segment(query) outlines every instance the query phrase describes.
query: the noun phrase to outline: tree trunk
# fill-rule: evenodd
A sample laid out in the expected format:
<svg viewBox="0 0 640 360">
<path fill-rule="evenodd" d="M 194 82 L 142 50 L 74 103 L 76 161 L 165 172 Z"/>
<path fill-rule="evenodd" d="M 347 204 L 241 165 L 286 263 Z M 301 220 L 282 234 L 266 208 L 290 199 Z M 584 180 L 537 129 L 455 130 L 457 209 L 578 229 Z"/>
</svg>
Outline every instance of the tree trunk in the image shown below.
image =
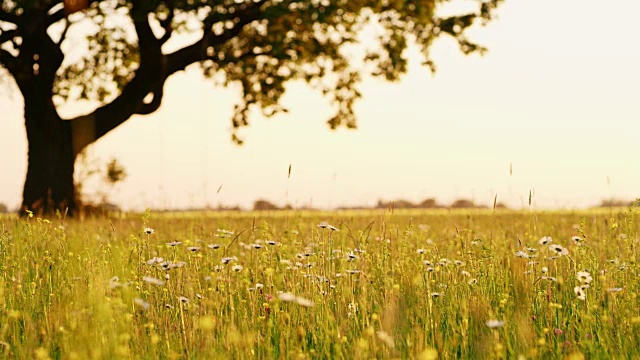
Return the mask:
<svg viewBox="0 0 640 360">
<path fill-rule="evenodd" d="M 25 19 L 30 20 L 18 26 L 22 40 L 19 53 L 8 68 L 19 87 L 24 99 L 24 114 L 28 145 L 28 165 L 23 194 L 22 215 L 27 214 L 27 210 L 39 215 L 48 215 L 59 211 L 73 216 L 79 206 L 74 181 L 74 165 L 76 156 L 82 149 L 118 126 L 135 114 L 150 114 L 159 108 L 163 93 L 162 89 L 166 75 L 163 69 L 162 43 L 154 36 L 146 11 L 142 16 L 132 17 L 139 41 L 140 65 L 133 78 L 125 87 L 117 98 L 89 114 L 70 120 L 61 119 L 53 102 L 54 81 L 64 59 L 60 46 L 61 40 L 54 42 L 47 32 L 48 23 L 34 13 Z M 147 104 L 144 100 L 149 94 L 153 94 L 153 100 Z"/>
<path fill-rule="evenodd" d="M 58 211 L 72 215 L 77 208 L 74 180 L 74 167 L 75 157 L 72 144 L 71 122 L 62 120 L 58 114 L 52 100 L 51 89 L 36 83 L 23 90 L 25 108 L 24 113 L 26 130 L 28 142 L 28 166 L 23 195 L 22 213 L 29 210 L 39 215 L 53 213 Z"/>
<path fill-rule="evenodd" d="M 20 31 L 23 39 L 19 54 L 16 59 L 16 65 L 11 72 L 24 98 L 24 115 L 28 146 L 28 164 L 21 211 L 23 215 L 29 210 L 38 215 L 48 215 L 57 212 L 72 214 L 76 209 L 76 197 L 73 177 L 75 156 L 72 143 L 71 124 L 61 119 L 53 102 L 53 91 L 56 74 L 62 63 L 64 56 L 58 44 L 54 42 L 48 34 L 46 22 L 39 21 L 39 17 L 34 15 L 28 18 L 29 22 L 21 24 Z"/>
</svg>

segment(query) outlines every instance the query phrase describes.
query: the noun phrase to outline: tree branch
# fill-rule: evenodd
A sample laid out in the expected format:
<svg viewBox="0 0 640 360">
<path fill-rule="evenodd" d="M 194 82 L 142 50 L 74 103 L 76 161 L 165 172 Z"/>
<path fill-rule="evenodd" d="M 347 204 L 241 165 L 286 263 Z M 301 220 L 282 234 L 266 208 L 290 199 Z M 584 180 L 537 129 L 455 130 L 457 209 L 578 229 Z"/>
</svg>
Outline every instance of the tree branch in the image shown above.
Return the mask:
<svg viewBox="0 0 640 360">
<path fill-rule="evenodd" d="M 159 109 L 163 95 L 163 87 L 167 77 L 178 71 L 185 69 L 190 64 L 207 59 L 206 48 L 221 45 L 240 34 L 246 25 L 260 18 L 261 14 L 260 8 L 269 0 L 261 0 L 257 2 L 249 3 L 228 16 L 235 21 L 235 25 L 217 36 L 211 29 L 212 23 L 205 24 L 205 31 L 201 39 L 195 43 L 168 55 L 163 55 L 161 51 L 162 42 L 154 36 L 149 23 L 148 15 L 135 14 L 136 8 L 135 3 L 131 15 L 138 35 L 140 56 L 140 65 L 133 78 L 123 89 L 120 95 L 110 103 L 105 105 L 86 115 L 73 119 L 72 129 L 75 155 L 79 153 L 85 147 L 117 127 L 135 114 L 149 114 Z M 151 102 L 145 104 L 144 100 L 151 93 L 153 97 Z"/>
<path fill-rule="evenodd" d="M 20 21 L 20 18 L 16 15 L 0 10 L 0 21 L 2 21 L 12 23 L 16 25 L 18 25 Z"/>
<path fill-rule="evenodd" d="M 63 5 L 63 7 L 52 13 L 48 15 L 46 22 L 46 26 L 48 27 L 67 17 L 67 14 L 65 9 Z M 56 0 L 49 4 L 48 9 L 50 11 L 57 5 L 62 4 L 61 0 Z M 93 3 L 103 1 L 101 0 L 89 0 L 87 6 L 91 7 Z"/>
<path fill-rule="evenodd" d="M 65 39 L 68 31 L 71 25 L 71 23 L 67 18 L 65 25 L 65 27 L 62 33 L 61 34 L 59 39 L 57 43 L 58 47 L 60 47 L 62 43 Z"/>
<path fill-rule="evenodd" d="M 246 25 L 260 18 L 261 13 L 260 9 L 268 0 L 261 0 L 233 13 L 232 16 L 238 20 L 232 28 L 223 32 L 222 34 L 217 35 L 210 29 L 213 24 L 209 23 L 205 24 L 205 32 L 202 38 L 193 44 L 167 55 L 167 74 L 168 76 L 176 72 L 184 70 L 188 66 L 192 64 L 207 59 L 206 49 L 211 46 L 221 45 L 240 34 L 240 33 Z"/>
<path fill-rule="evenodd" d="M 15 29 L 10 30 L 4 31 L 0 30 L 0 45 L 6 42 L 11 40 L 18 35 L 18 31 Z"/>
<path fill-rule="evenodd" d="M 163 93 L 164 81 L 162 83 L 158 84 L 157 88 L 150 93 L 153 97 L 151 102 L 147 103 L 143 101 L 138 107 L 135 112 L 135 114 L 144 115 L 148 115 L 156 111 L 160 108 L 162 101 L 163 97 Z"/>
<path fill-rule="evenodd" d="M 140 54 L 140 64 L 133 78 L 123 89 L 119 96 L 109 103 L 98 108 L 92 113 L 72 119 L 72 130 L 74 153 L 78 154 L 85 147 L 117 127 L 136 113 L 148 111 L 155 107 L 154 111 L 158 109 L 162 94 L 161 89 L 166 78 L 163 74 L 164 60 L 161 50 L 161 45 L 159 41 L 154 35 L 149 22 L 148 14 L 136 13 L 135 4 L 131 14 L 138 37 L 138 47 Z M 143 103 L 145 98 L 152 91 L 154 95 L 153 101 L 148 104 Z"/>
<path fill-rule="evenodd" d="M 52 25 L 65 18 L 66 18 L 65 8 L 61 8 L 52 14 L 48 15 L 46 23 L 46 27 L 48 27 Z"/>
<path fill-rule="evenodd" d="M 161 44 L 166 43 L 172 35 L 173 31 L 172 23 L 174 18 L 175 1 L 172 0 L 168 1 L 168 7 L 169 13 L 166 19 L 160 20 L 160 24 L 163 28 L 165 32 L 160 40 Z"/>
<path fill-rule="evenodd" d="M 0 48 L 0 65 L 3 65 L 12 75 L 13 76 L 16 72 L 17 65 L 16 62 L 16 58 L 10 53 L 6 50 Z"/>
<path fill-rule="evenodd" d="M 64 4 L 63 0 L 52 0 L 50 1 L 45 1 L 45 3 L 48 2 L 48 5 L 46 5 L 48 11 L 50 11 L 56 6 L 62 4 L 64 7 Z"/>
</svg>

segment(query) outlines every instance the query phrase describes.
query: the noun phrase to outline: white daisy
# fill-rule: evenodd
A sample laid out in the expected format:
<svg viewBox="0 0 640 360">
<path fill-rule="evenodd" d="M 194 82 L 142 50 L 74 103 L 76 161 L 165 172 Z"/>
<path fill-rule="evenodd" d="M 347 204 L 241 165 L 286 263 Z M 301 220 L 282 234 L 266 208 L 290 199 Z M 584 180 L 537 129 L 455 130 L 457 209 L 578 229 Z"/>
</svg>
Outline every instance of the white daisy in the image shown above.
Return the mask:
<svg viewBox="0 0 640 360">
<path fill-rule="evenodd" d="M 381 330 L 376 333 L 377 337 L 381 341 L 390 348 L 392 349 L 395 347 L 395 343 L 393 337 L 386 332 Z"/>
<path fill-rule="evenodd" d="M 280 301 L 288 302 L 292 302 L 296 300 L 296 296 L 294 294 L 287 292 L 282 292 L 277 295 L 277 296 Z"/>
<path fill-rule="evenodd" d="M 119 279 L 116 275 L 109 280 L 109 288 L 112 289 L 118 288 L 118 287 L 122 286 L 120 282 L 119 283 Z"/>
<path fill-rule="evenodd" d="M 577 272 L 576 276 L 578 280 L 582 284 L 587 284 L 591 283 L 593 279 L 590 273 L 586 271 L 579 271 L 581 272 Z"/>
<path fill-rule="evenodd" d="M 158 265 L 164 262 L 165 261 L 164 258 L 160 257 L 154 257 L 146 262 L 148 263 L 146 264 L 151 265 Z"/>
<path fill-rule="evenodd" d="M 505 322 L 504 320 L 489 320 L 485 322 L 485 325 L 490 328 L 499 328 L 504 326 Z"/>
<path fill-rule="evenodd" d="M 568 250 L 560 245 L 553 244 L 549 246 L 549 250 L 553 251 L 551 252 L 559 256 L 564 256 L 569 254 Z"/>
<path fill-rule="evenodd" d="M 232 235 L 234 235 L 234 232 L 223 229 L 218 229 L 216 230 L 217 234 L 215 234 L 215 237 L 219 237 L 224 238 L 229 237 Z"/>
<path fill-rule="evenodd" d="M 233 261 L 237 261 L 238 259 L 238 258 L 234 256 L 232 257 L 223 257 L 221 260 L 222 264 L 228 264 Z"/>
<path fill-rule="evenodd" d="M 150 304 L 142 299 L 140 298 L 135 298 L 134 301 L 135 304 L 144 310 L 148 310 L 150 306 Z"/>
<path fill-rule="evenodd" d="M 552 238 L 548 236 L 544 236 L 546 237 L 542 237 L 538 242 L 538 244 L 542 245 L 546 245 L 551 243 L 552 242 Z"/>
<path fill-rule="evenodd" d="M 329 229 L 333 231 L 338 231 L 338 230 L 335 226 L 331 225 L 326 222 L 322 222 L 317 225 L 320 228 L 326 229 L 325 228 Z"/>
<path fill-rule="evenodd" d="M 144 281 L 150 284 L 160 286 L 164 285 L 165 281 L 162 280 L 157 278 L 148 276 L 145 276 L 141 279 Z"/>
<path fill-rule="evenodd" d="M 233 271 L 238 272 L 239 272 L 243 270 L 243 266 L 238 264 L 239 265 L 234 265 L 232 268 Z"/>
<path fill-rule="evenodd" d="M 296 297 L 296 299 L 295 300 L 298 305 L 305 307 L 312 307 L 315 305 L 314 302 L 305 298 L 300 297 Z"/>
<path fill-rule="evenodd" d="M 348 253 L 347 254 L 347 258 L 350 262 L 351 261 L 355 260 L 359 258 L 358 254 L 357 256 L 353 251 Z"/>
<path fill-rule="evenodd" d="M 180 268 L 186 265 L 186 262 L 180 261 L 178 262 L 166 262 L 160 265 L 166 270 L 169 270 L 177 268 Z"/>
</svg>

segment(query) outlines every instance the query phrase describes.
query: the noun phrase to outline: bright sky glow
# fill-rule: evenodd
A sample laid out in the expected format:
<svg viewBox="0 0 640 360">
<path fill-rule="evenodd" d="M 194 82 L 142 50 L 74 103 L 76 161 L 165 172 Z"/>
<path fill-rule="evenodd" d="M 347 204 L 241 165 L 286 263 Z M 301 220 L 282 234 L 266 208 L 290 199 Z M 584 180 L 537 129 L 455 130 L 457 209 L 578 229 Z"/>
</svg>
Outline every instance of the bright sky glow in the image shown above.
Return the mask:
<svg viewBox="0 0 640 360">
<path fill-rule="evenodd" d="M 112 201 L 126 209 L 150 207 L 185 207 L 222 204 L 249 207 L 257 197 L 298 206 L 309 204 L 327 208 L 344 205 L 373 204 L 379 199 L 405 198 L 416 202 L 431 196 L 446 204 L 460 197 L 491 205 L 495 197 L 513 207 L 526 205 L 530 189 L 534 191 L 534 205 L 539 208 L 590 206 L 610 197 L 633 199 L 640 194 L 640 169 L 637 140 L 640 129 L 640 102 L 638 95 L 640 52 L 638 45 L 640 2 L 633 0 L 596 1 L 592 0 L 506 0 L 496 22 L 472 32 L 472 38 L 490 48 L 485 57 L 461 55 L 452 41 L 442 41 L 432 50 L 439 70 L 435 77 L 415 60 L 402 82 L 391 84 L 369 78 L 362 86 L 363 98 L 357 106 L 359 130 L 330 132 L 325 122 L 332 112 L 324 97 L 301 84 L 292 82 L 284 99 L 291 112 L 268 120 L 255 116 L 251 126 L 240 133 L 247 142 L 241 148 L 232 144 L 229 131 L 231 110 L 237 98 L 237 89 L 219 89 L 200 78 L 197 68 L 168 79 L 162 109 L 148 117 L 135 117 L 95 144 L 90 151 L 104 162 L 115 156 L 125 167 L 130 176 L 111 194 Z M 22 100 L 17 90 L 2 89 L 0 99 L 0 201 L 16 207 L 20 202 L 26 167 L 26 140 L 22 116 Z M 287 179 L 288 164 L 292 164 L 292 177 Z"/>
</svg>

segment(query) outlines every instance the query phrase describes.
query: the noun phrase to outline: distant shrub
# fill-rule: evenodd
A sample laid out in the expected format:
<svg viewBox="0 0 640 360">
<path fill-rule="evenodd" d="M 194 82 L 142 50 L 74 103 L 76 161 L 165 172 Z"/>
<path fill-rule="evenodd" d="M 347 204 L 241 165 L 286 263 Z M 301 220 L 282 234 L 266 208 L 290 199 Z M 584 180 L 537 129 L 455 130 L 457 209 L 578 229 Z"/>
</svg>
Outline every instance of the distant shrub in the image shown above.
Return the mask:
<svg viewBox="0 0 640 360">
<path fill-rule="evenodd" d="M 396 200 L 392 201 L 387 201 L 379 200 L 375 208 L 380 209 L 386 209 L 390 208 L 401 209 L 429 209 L 442 208 L 443 206 L 437 203 L 436 198 L 428 198 L 417 204 L 407 200 L 401 199 Z"/>
<path fill-rule="evenodd" d="M 223 205 L 221 204 L 211 210 L 220 211 L 241 211 L 242 209 L 237 205 Z"/>
<path fill-rule="evenodd" d="M 479 208 L 486 208 L 486 206 L 482 205 L 476 205 L 473 201 L 465 199 L 459 199 L 455 201 L 450 205 L 450 208 L 458 209 Z"/>
<path fill-rule="evenodd" d="M 495 206 L 496 209 L 508 209 L 508 206 L 506 204 L 502 203 L 497 203 Z"/>
<path fill-rule="evenodd" d="M 263 199 L 259 199 L 254 202 L 253 210 L 259 211 L 262 210 L 277 210 L 280 208 L 279 207 L 272 203 L 268 201 Z"/>
<path fill-rule="evenodd" d="M 635 206 L 637 203 L 637 201 L 630 201 L 618 199 L 616 199 L 610 198 L 612 199 L 608 199 L 602 200 L 598 207 L 626 207 Z"/>
<path fill-rule="evenodd" d="M 432 208 L 441 208 L 442 206 L 437 203 L 436 199 L 432 198 L 431 198 L 423 200 L 420 204 L 417 205 L 418 208 L 423 208 L 427 209 Z"/>
<path fill-rule="evenodd" d="M 398 200 L 385 202 L 386 201 L 379 200 L 376 206 L 376 208 L 381 209 L 391 208 L 400 209 L 409 209 L 414 208 L 417 206 L 415 204 L 407 200 L 401 199 Z"/>
<path fill-rule="evenodd" d="M 0 213 L 5 213 L 9 212 L 8 206 L 6 204 L 2 203 L 0 203 Z"/>
</svg>

